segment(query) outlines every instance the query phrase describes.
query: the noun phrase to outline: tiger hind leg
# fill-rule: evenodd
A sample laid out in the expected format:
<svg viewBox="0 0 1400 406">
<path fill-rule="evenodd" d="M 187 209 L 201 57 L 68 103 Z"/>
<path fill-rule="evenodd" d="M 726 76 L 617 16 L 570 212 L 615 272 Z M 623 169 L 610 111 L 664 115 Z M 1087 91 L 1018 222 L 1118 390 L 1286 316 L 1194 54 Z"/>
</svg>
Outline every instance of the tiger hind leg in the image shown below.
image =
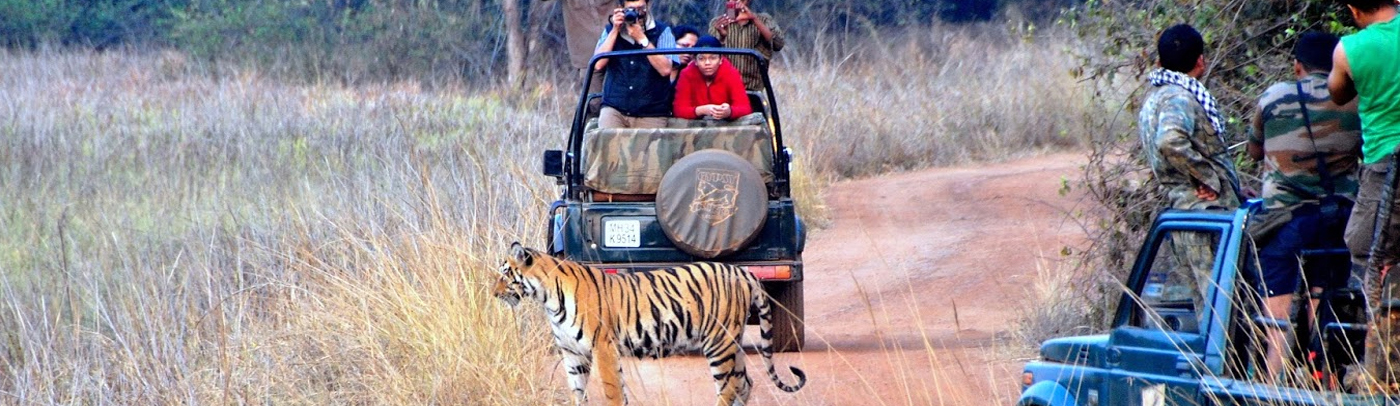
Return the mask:
<svg viewBox="0 0 1400 406">
<path fill-rule="evenodd" d="M 737 341 L 730 341 L 714 349 L 705 351 L 715 383 L 718 396 L 716 406 L 741 406 L 746 404 L 749 399 L 752 385 L 752 380 L 747 376 L 745 360 Z"/>
</svg>

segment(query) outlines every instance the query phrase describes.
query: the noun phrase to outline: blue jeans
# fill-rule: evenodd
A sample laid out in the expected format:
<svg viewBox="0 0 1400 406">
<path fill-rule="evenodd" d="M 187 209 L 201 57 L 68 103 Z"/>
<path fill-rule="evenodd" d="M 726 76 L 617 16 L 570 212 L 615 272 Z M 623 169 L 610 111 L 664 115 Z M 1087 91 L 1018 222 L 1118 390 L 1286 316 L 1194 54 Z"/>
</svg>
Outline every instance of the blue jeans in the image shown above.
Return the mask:
<svg viewBox="0 0 1400 406">
<path fill-rule="evenodd" d="M 1318 249 L 1346 249 L 1343 237 L 1346 227 L 1346 219 L 1350 212 L 1349 206 L 1328 214 L 1321 213 L 1317 204 L 1305 204 L 1294 209 L 1292 220 L 1280 228 L 1259 250 L 1259 258 L 1263 274 L 1261 292 L 1265 298 L 1294 294 L 1305 279 L 1309 288 L 1321 288 L 1325 289 L 1345 286 L 1350 275 L 1350 259 L 1346 256 L 1332 255 L 1300 260 L 1300 254 L 1303 250 Z"/>
</svg>

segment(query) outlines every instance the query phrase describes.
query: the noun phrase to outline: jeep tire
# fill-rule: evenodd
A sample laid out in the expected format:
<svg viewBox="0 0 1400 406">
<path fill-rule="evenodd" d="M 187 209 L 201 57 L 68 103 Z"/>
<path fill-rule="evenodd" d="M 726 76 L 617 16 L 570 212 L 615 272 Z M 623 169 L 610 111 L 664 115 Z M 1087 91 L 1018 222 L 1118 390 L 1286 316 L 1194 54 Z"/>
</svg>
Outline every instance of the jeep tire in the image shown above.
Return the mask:
<svg viewBox="0 0 1400 406">
<path fill-rule="evenodd" d="M 782 282 L 764 282 L 763 287 L 772 299 L 772 337 L 771 342 L 774 352 L 799 352 L 803 349 L 805 341 L 804 302 L 803 282 L 799 280 Z"/>
</svg>

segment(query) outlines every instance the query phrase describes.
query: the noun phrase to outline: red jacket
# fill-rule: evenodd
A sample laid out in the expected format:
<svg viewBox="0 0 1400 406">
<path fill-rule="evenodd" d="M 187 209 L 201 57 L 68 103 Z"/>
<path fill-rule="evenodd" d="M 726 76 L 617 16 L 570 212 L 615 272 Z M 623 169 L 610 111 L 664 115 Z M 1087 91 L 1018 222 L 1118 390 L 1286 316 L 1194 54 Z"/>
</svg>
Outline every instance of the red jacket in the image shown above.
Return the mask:
<svg viewBox="0 0 1400 406">
<path fill-rule="evenodd" d="M 753 111 L 739 71 L 726 58 L 722 58 L 721 63 L 713 83 L 707 86 L 695 61 L 682 70 L 677 80 L 673 109 L 675 117 L 687 119 L 698 119 L 694 108 L 703 105 L 729 103 L 732 112 L 729 120 L 753 113 Z"/>
</svg>

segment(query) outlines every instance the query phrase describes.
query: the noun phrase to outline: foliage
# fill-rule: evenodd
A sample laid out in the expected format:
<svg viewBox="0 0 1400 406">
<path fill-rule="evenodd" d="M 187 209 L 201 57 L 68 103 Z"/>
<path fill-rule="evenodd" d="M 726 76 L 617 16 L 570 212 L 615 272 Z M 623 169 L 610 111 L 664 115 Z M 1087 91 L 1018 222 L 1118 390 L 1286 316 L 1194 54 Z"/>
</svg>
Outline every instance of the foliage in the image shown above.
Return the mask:
<svg viewBox="0 0 1400 406">
<path fill-rule="evenodd" d="M 1247 138 L 1247 125 L 1258 96 L 1273 82 L 1292 79 L 1292 44 L 1302 32 L 1318 29 L 1344 35 L 1349 29 L 1343 23 L 1345 9 L 1328 0 L 1264 1 L 1233 0 L 1224 2 L 1197 0 L 1094 0 L 1064 13 L 1060 23 L 1074 30 L 1087 47 L 1078 49 L 1079 66 L 1074 73 L 1093 88 L 1097 103 L 1117 109 L 1118 113 L 1086 118 L 1092 130 L 1090 161 L 1085 167 L 1083 190 L 1092 205 L 1080 218 L 1093 233 L 1094 245 L 1083 252 L 1082 286 L 1091 287 L 1087 300 L 1098 302 L 1094 309 L 1109 309 L 1145 230 L 1149 227 L 1160 201 L 1140 159 L 1136 114 L 1145 91 L 1145 75 L 1155 65 L 1155 37 L 1161 30 L 1178 23 L 1190 23 L 1205 37 L 1208 73 L 1202 80 L 1221 104 L 1221 112 L 1227 117 L 1227 138 L 1247 189 L 1258 190 L 1258 178 L 1251 175 L 1254 165 L 1246 161 L 1240 143 Z M 1109 314 L 1086 314 L 1082 324 L 1102 326 Z"/>
<path fill-rule="evenodd" d="M 249 65 L 268 69 L 283 76 L 352 82 L 388 80 L 412 76 L 424 79 L 461 78 L 471 81 L 491 76 L 497 67 L 503 35 L 495 2 L 445 1 L 402 4 L 394 2 L 246 2 L 234 0 L 197 0 L 184 9 L 175 11 L 168 37 L 169 43 L 203 59 Z"/>
<path fill-rule="evenodd" d="M 330 80 L 353 82 L 394 80 L 412 77 L 432 83 L 460 79 L 474 83 L 489 83 L 504 71 L 504 34 L 500 1 L 485 0 L 334 0 L 310 1 L 228 0 L 0 0 L 0 48 L 23 49 L 50 46 L 109 48 L 114 46 L 173 47 L 214 64 L 237 63 L 240 67 L 262 69 L 283 76 L 319 81 Z M 871 34 L 897 28 L 923 26 L 935 21 L 984 21 L 996 17 L 1004 7 L 1015 7 L 1034 17 L 1078 0 L 972 0 L 860 2 L 845 0 L 755 0 L 754 9 L 773 14 L 787 29 L 790 47 L 807 48 L 817 44 L 831 44 L 832 35 Z M 530 50 L 563 49 L 564 43 L 560 1 L 526 0 Z M 689 24 L 702 28 L 722 10 L 722 0 L 657 0 L 652 5 L 655 16 L 674 24 Z M 530 65 L 539 76 L 560 75 L 567 59 L 559 52 L 531 52 Z M 839 42 L 838 54 L 852 50 L 858 44 Z"/>
<path fill-rule="evenodd" d="M 168 16 L 175 0 L 99 0 L 83 1 L 61 0 L 0 0 L 0 47 L 13 48 L 33 48 L 42 44 L 56 44 L 104 48 L 124 43 L 148 40 L 158 31 L 157 23 Z"/>
</svg>

